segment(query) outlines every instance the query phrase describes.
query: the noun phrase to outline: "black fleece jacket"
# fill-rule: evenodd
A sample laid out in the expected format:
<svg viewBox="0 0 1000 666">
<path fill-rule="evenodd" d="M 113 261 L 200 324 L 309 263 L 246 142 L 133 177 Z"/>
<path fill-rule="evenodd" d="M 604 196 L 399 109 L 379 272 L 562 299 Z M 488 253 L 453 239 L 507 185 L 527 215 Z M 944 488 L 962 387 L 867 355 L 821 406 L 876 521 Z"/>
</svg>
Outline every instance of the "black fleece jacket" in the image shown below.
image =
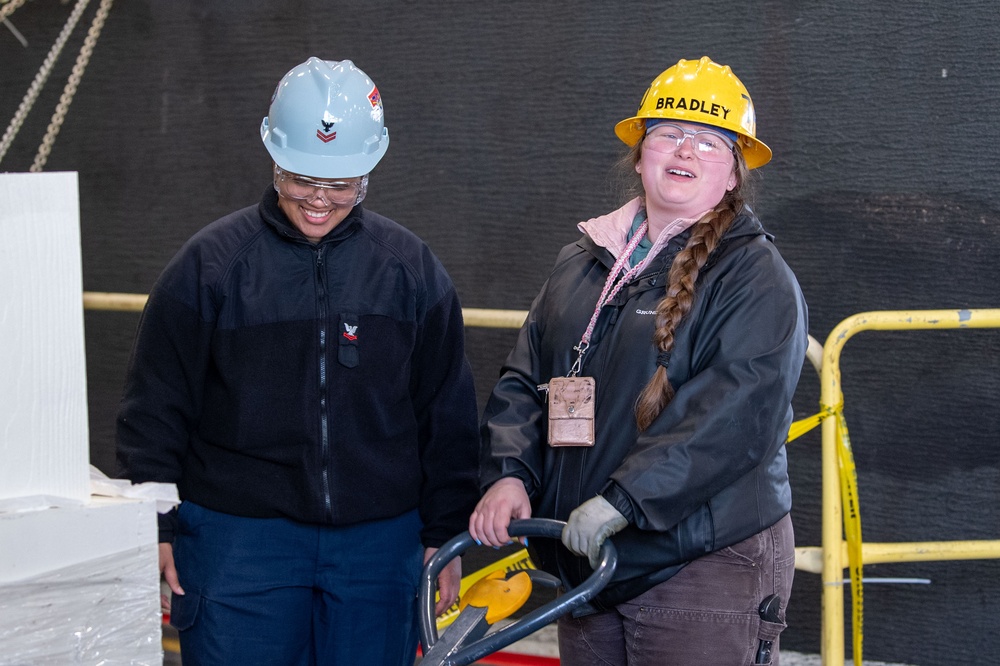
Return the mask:
<svg viewBox="0 0 1000 666">
<path fill-rule="evenodd" d="M 464 353 L 464 327 L 459 299 L 447 273 L 423 241 L 396 223 L 359 206 L 319 244 L 310 243 L 290 224 L 270 189 L 259 204 L 233 213 L 204 228 L 185 244 L 154 285 L 139 325 L 117 423 L 118 474 L 135 482 L 153 481 L 177 483 L 181 498 L 217 511 L 245 517 L 283 517 L 304 523 L 343 525 L 391 517 L 419 508 L 424 546 L 438 546 L 465 529 L 476 500 L 477 411 L 471 370 Z M 171 514 L 161 517 L 161 541 L 171 541 L 175 520 Z"/>
</svg>

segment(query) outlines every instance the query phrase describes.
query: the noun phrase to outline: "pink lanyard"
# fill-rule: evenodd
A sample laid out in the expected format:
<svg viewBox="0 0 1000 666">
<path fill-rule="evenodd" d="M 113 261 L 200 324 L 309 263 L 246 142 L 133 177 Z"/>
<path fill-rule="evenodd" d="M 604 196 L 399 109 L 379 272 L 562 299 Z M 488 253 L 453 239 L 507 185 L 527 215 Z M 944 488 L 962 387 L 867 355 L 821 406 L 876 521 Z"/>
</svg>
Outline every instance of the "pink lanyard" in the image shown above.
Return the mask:
<svg viewBox="0 0 1000 666">
<path fill-rule="evenodd" d="M 592 316 L 579 344 L 572 348 L 578 352 L 578 356 L 570 370 L 569 376 L 576 376 L 581 370 L 583 357 L 589 348 L 590 340 L 601 310 L 622 288 L 626 284 L 645 267 L 652 256 L 648 256 L 635 266 L 625 271 L 625 266 L 639 244 L 645 236 L 648 228 L 648 224 L 645 220 L 636 232 L 614 264 L 609 274 Z"/>
</svg>

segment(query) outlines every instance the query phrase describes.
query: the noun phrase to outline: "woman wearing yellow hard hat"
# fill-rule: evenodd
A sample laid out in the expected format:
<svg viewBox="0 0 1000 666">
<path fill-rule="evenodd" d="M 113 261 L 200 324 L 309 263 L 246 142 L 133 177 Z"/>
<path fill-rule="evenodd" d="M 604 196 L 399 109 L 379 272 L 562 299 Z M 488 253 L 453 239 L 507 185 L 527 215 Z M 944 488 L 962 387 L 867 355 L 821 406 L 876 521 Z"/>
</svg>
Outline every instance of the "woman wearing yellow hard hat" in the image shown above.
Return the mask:
<svg viewBox="0 0 1000 666">
<path fill-rule="evenodd" d="M 767 164 L 772 152 L 756 135 L 755 109 L 747 90 L 729 68 L 705 58 L 680 61 L 653 80 L 634 115 L 618 123 L 614 132 L 631 148 L 624 161 L 638 194 L 616 211 L 577 224 L 584 236 L 564 249 L 531 309 L 484 413 L 481 482 L 485 492 L 470 520 L 470 534 L 484 545 L 508 544 L 510 519 L 533 516 L 568 521 L 559 544 L 531 541 L 534 562 L 573 588 L 587 577 L 604 540 L 611 537 L 620 555 L 613 579 L 588 607 L 558 621 L 562 664 L 774 664 L 793 577 L 794 549 L 784 442 L 792 419 L 791 402 L 807 346 L 807 308 L 795 278 L 745 199 L 749 170 Z"/>
</svg>

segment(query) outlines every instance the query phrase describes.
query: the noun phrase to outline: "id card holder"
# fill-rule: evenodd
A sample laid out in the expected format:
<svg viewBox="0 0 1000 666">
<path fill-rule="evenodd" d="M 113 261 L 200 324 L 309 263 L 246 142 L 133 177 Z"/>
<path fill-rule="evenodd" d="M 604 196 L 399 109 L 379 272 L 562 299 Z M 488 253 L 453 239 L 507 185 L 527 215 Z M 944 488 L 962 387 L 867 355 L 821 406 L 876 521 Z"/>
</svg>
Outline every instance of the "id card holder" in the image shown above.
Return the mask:
<svg viewBox="0 0 1000 666">
<path fill-rule="evenodd" d="M 553 447 L 574 446 L 594 446 L 595 384 L 594 377 L 554 377 L 548 381 L 548 444 Z"/>
</svg>

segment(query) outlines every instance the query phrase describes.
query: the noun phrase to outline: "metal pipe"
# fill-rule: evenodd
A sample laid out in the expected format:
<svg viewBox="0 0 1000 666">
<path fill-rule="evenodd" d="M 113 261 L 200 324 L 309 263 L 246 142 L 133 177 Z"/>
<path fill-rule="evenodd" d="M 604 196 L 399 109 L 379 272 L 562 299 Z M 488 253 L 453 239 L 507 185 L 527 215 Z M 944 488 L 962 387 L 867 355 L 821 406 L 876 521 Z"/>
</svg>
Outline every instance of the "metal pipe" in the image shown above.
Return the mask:
<svg viewBox="0 0 1000 666">
<path fill-rule="evenodd" d="M 527 316 L 527 311 L 471 308 L 463 308 L 463 317 L 466 326 L 471 327 L 504 328 L 516 329 L 521 327 Z M 138 312 L 142 310 L 148 298 L 146 294 L 99 292 L 85 292 L 83 294 L 84 309 L 93 310 L 118 311 L 133 311 Z"/>
</svg>

